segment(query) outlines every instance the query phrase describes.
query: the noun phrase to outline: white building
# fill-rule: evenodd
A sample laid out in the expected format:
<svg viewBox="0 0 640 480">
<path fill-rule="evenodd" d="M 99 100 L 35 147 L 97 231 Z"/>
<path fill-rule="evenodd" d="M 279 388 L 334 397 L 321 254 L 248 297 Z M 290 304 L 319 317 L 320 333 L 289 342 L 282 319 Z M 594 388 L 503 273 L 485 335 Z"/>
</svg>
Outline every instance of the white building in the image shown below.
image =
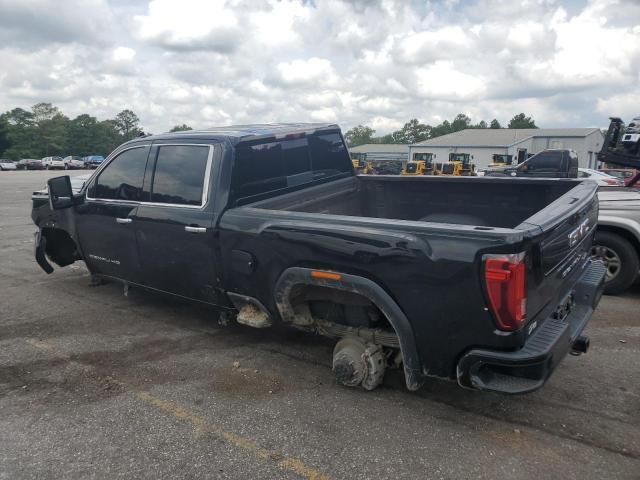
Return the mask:
<svg viewBox="0 0 640 480">
<path fill-rule="evenodd" d="M 450 153 L 469 153 L 474 157 L 472 162 L 479 168 L 485 168 L 491 163 L 493 154 L 502 154 L 513 155 L 515 161 L 521 162 L 531 155 L 546 149 L 574 149 L 578 155 L 580 167 L 597 168 L 597 154 L 600 150 L 604 140 L 604 136 L 598 128 L 559 128 L 557 129 L 467 129 L 415 144 L 409 146 L 409 159 L 412 159 L 415 153 L 432 153 L 436 154 L 435 162 L 447 162 Z"/>
<path fill-rule="evenodd" d="M 409 145 L 403 144 L 365 144 L 355 147 L 349 148 L 350 153 L 366 153 L 368 161 L 398 161 L 404 163 L 408 160 Z"/>
</svg>

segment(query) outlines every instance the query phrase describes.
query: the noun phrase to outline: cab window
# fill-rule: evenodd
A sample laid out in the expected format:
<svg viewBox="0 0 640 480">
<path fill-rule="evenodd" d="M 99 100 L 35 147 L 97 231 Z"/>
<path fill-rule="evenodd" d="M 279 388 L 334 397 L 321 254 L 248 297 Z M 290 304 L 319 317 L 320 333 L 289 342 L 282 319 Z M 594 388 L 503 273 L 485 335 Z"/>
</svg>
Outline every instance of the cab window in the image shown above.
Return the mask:
<svg viewBox="0 0 640 480">
<path fill-rule="evenodd" d="M 143 193 L 143 184 L 146 165 L 149 149 L 148 145 L 141 147 L 136 147 L 126 150 L 113 159 L 99 175 L 94 183 L 89 190 L 89 197 L 100 199 L 134 201 L 140 201 L 145 200 Z"/>
<path fill-rule="evenodd" d="M 151 183 L 151 202 L 159 203 L 200 206 L 203 202 L 203 197 L 206 169 L 209 156 L 210 146 L 204 146 L 186 145 L 180 146 L 159 146 Z"/>
<path fill-rule="evenodd" d="M 536 171 L 539 172 L 543 171 L 552 172 L 561 170 L 563 166 L 563 151 L 546 151 L 548 152 L 543 152 L 530 158 L 526 163 L 528 171 L 532 172 Z"/>
<path fill-rule="evenodd" d="M 353 164 L 340 134 L 331 132 L 308 135 L 294 135 L 288 138 L 265 142 L 261 141 L 240 144 L 236 148 L 236 154 L 231 183 L 232 194 L 237 198 L 247 198 L 278 190 L 292 188 L 344 174 L 353 172 Z"/>
</svg>

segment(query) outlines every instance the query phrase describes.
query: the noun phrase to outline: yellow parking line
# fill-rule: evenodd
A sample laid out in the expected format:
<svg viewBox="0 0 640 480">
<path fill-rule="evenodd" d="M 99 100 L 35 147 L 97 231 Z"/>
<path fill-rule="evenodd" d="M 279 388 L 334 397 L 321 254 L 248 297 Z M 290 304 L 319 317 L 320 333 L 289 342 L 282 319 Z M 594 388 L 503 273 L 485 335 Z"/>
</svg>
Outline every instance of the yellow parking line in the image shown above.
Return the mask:
<svg viewBox="0 0 640 480">
<path fill-rule="evenodd" d="M 138 399 L 179 420 L 191 424 L 197 434 L 210 433 L 236 447 L 252 454 L 257 458 L 271 461 L 279 468 L 296 474 L 308 480 L 330 480 L 328 476 L 320 471 L 306 465 L 298 458 L 286 456 L 278 451 L 265 449 L 249 438 L 233 433 L 207 421 L 205 418 L 174 402 L 159 398 L 147 391 L 137 390 L 130 385 L 109 377 L 101 379 L 118 385 L 127 387 Z M 26 339 L 26 343 L 37 349 L 41 350 L 72 363 L 79 363 L 72 360 L 69 355 L 50 343 L 42 340 Z"/>
</svg>

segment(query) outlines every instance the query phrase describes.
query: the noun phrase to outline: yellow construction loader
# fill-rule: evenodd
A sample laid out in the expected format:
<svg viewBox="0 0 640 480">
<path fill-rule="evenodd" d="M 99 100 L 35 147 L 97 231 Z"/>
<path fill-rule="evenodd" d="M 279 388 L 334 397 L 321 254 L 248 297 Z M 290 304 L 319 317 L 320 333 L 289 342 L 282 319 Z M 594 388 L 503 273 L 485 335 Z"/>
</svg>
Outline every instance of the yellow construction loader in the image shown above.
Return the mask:
<svg viewBox="0 0 640 480">
<path fill-rule="evenodd" d="M 443 165 L 443 175 L 462 176 L 471 176 L 475 175 L 475 165 L 471 163 L 473 156 L 467 153 L 449 153 L 449 163 Z"/>
<path fill-rule="evenodd" d="M 404 169 L 402 170 L 401 175 L 436 175 L 440 173 L 434 166 L 433 160 L 437 155 L 430 153 L 414 153 L 412 161 L 409 161 Z"/>
<path fill-rule="evenodd" d="M 351 156 L 353 167 L 357 174 L 367 174 L 371 173 L 372 167 L 370 163 L 366 161 L 366 153 L 353 153 L 352 151 Z"/>
<path fill-rule="evenodd" d="M 488 165 L 488 168 L 501 167 L 509 166 L 513 165 L 513 155 L 501 154 L 492 154 L 492 163 Z"/>
</svg>

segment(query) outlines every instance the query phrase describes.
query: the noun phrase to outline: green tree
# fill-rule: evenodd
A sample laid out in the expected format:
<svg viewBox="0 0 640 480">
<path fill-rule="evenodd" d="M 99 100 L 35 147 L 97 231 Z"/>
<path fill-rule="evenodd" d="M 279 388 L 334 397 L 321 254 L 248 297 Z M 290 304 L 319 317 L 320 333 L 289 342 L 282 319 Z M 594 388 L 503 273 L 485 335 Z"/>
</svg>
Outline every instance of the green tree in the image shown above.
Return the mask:
<svg viewBox="0 0 640 480">
<path fill-rule="evenodd" d="M 375 130 L 367 126 L 359 125 L 348 130 L 345 135 L 345 139 L 347 143 L 350 147 L 353 147 L 369 143 L 372 143 L 372 138 L 375 132 Z"/>
<path fill-rule="evenodd" d="M 478 124 L 473 126 L 472 128 L 480 129 L 484 129 L 488 128 L 488 125 L 486 121 L 482 120 L 478 123 Z"/>
<path fill-rule="evenodd" d="M 82 114 L 69 121 L 68 130 L 68 150 L 70 154 L 85 156 L 91 155 L 95 153 L 94 148 L 97 137 L 97 127 L 98 123 L 96 118 L 87 114 Z"/>
<path fill-rule="evenodd" d="M 3 114 L 2 118 L 8 125 L 7 137 L 10 145 L 5 151 L 5 156 L 12 159 L 29 158 L 37 157 L 39 152 L 36 151 L 37 140 L 36 138 L 37 130 L 34 122 L 33 113 L 21 108 L 15 108 Z"/>
<path fill-rule="evenodd" d="M 490 123 L 490 127 L 488 128 L 494 129 L 498 129 L 502 128 L 501 125 L 498 120 L 494 118 Z"/>
<path fill-rule="evenodd" d="M 535 124 L 534 120 L 530 117 L 528 117 L 523 113 L 519 113 L 512 118 L 509 123 L 507 128 L 512 129 L 539 128 Z"/>
<path fill-rule="evenodd" d="M 106 156 L 111 152 L 119 145 L 123 143 L 124 139 L 119 130 L 116 120 L 105 120 L 97 123 L 95 127 L 95 135 L 92 147 L 92 154 L 100 154 Z"/>
<path fill-rule="evenodd" d="M 452 132 L 460 131 L 466 129 L 471 128 L 471 120 L 466 114 L 460 113 L 455 118 L 451 124 L 451 128 Z"/>
<path fill-rule="evenodd" d="M 0 115 L 0 159 L 4 156 L 5 151 L 8 150 L 11 145 L 9 138 L 9 129 L 10 127 L 8 122 Z"/>
<path fill-rule="evenodd" d="M 451 133 L 453 132 L 451 123 L 447 120 L 444 120 L 442 123 L 432 128 L 431 133 L 431 138 L 433 138 Z"/>
<path fill-rule="evenodd" d="M 57 113 L 50 119 L 44 119 L 37 123 L 38 137 L 40 141 L 38 148 L 40 156 L 58 155 L 61 156 L 66 154 L 67 144 L 67 131 L 69 119 L 61 113 Z"/>
<path fill-rule="evenodd" d="M 32 106 L 32 110 L 33 118 L 36 124 L 40 123 L 47 120 L 52 120 L 56 115 L 60 114 L 59 109 L 50 103 L 46 103 L 42 102 Z"/>
<path fill-rule="evenodd" d="M 139 118 L 134 112 L 128 109 L 125 109 L 116 115 L 115 122 L 116 127 L 123 138 L 123 141 L 128 141 L 138 136 L 143 132 L 139 125 Z"/>
<path fill-rule="evenodd" d="M 393 143 L 410 144 L 421 142 L 428 139 L 430 135 L 432 127 L 429 125 L 420 123 L 419 120 L 414 118 L 409 121 L 410 122 L 405 123 L 402 129 L 397 131 L 392 134 L 394 141 Z"/>
<path fill-rule="evenodd" d="M 391 144 L 396 143 L 393 134 L 387 134 L 381 137 L 376 137 L 372 139 L 373 143 L 386 144 Z"/>
<path fill-rule="evenodd" d="M 193 130 L 192 127 L 189 126 L 183 123 L 184 124 L 174 126 L 170 131 L 170 132 L 174 132 L 187 131 Z"/>
</svg>

